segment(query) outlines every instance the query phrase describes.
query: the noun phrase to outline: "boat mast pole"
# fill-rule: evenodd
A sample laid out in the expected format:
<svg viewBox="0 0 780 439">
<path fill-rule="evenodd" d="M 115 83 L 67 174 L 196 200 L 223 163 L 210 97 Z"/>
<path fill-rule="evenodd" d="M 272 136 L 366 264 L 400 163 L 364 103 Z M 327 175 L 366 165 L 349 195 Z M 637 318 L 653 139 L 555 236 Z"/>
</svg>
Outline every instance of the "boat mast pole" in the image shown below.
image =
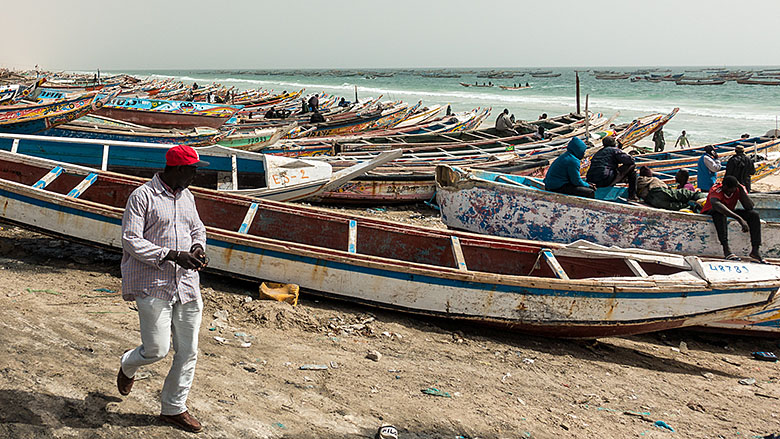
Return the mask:
<svg viewBox="0 0 780 439">
<path fill-rule="evenodd" d="M 580 114 L 580 82 L 578 72 L 575 71 L 576 94 L 576 108 L 577 114 Z"/>
<path fill-rule="evenodd" d="M 586 94 L 585 105 L 585 131 L 586 137 L 585 141 L 586 143 L 590 143 L 589 127 L 589 113 L 588 108 L 589 94 Z"/>
<path fill-rule="evenodd" d="M 354 86 L 355 92 L 355 102 L 357 105 L 358 101 L 358 96 L 357 85 Z"/>
</svg>

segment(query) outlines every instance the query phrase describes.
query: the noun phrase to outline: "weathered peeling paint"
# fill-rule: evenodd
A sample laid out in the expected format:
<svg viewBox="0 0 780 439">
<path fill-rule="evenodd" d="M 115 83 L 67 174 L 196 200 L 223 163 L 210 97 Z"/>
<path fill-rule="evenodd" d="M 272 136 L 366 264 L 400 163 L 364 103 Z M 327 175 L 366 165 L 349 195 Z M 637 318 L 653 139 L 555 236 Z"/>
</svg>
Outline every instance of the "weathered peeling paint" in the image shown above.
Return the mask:
<svg viewBox="0 0 780 439">
<path fill-rule="evenodd" d="M 528 331 L 571 337 L 594 337 L 637 333 L 704 323 L 714 320 L 738 317 L 765 308 L 769 299 L 780 285 L 779 267 L 751 265 L 751 274 L 740 283 L 719 275 L 719 267 L 704 266 L 698 271 L 679 257 L 674 257 L 686 268 L 673 274 L 657 274 L 646 278 L 609 276 L 567 280 L 515 274 L 459 270 L 452 264 L 449 247 L 439 253 L 449 255 L 437 264 L 400 259 L 388 248 L 382 250 L 393 256 L 377 256 L 359 253 L 349 254 L 344 245 L 348 231 L 345 220 L 350 219 L 389 236 L 388 242 L 398 242 L 398 253 L 415 254 L 408 248 L 418 242 L 451 243 L 449 232 L 396 224 L 377 220 L 323 212 L 316 209 L 237 197 L 199 189 L 192 190 L 207 225 L 207 250 L 211 260 L 210 269 L 238 277 L 298 284 L 303 288 L 331 296 L 392 309 L 500 324 Z M 30 226 L 71 239 L 120 248 L 122 208 L 74 198 L 0 178 L 0 200 L 8 205 L 2 219 Z M 229 204 L 244 212 L 254 202 L 260 203 L 261 218 L 284 214 L 296 231 L 327 227 L 339 234 L 332 247 L 278 239 L 272 237 L 238 233 L 241 220 L 213 214 Z M 457 235 L 467 254 L 489 257 L 497 249 L 532 257 L 544 248 L 562 250 L 560 246 L 477 236 L 463 233 Z M 133 188 L 142 184 L 142 180 L 102 173 L 93 187 L 97 195 L 102 184 L 123 185 Z M 18 161 L 6 161 L 4 167 L 21 166 Z M 723 262 L 723 266 L 735 271 L 735 263 Z M 235 225 L 234 229 L 220 228 L 226 223 Z M 426 250 L 434 254 L 434 248 L 426 244 Z M 25 159 L 28 167 L 37 160 Z M 376 246 L 389 245 L 382 241 Z"/>
<path fill-rule="evenodd" d="M 437 195 L 442 221 L 453 228 L 491 235 L 563 243 L 567 244 L 582 239 L 604 245 L 713 257 L 723 257 L 723 252 L 710 216 L 706 215 L 669 211 L 642 206 L 629 205 L 565 195 L 484 180 L 464 174 L 463 179 L 452 184 L 439 185 Z M 762 250 L 767 257 L 780 258 L 780 223 L 769 222 L 762 225 Z M 738 254 L 747 255 L 751 249 L 749 237 L 735 221 L 731 220 L 728 227 L 731 250 Z"/>
</svg>

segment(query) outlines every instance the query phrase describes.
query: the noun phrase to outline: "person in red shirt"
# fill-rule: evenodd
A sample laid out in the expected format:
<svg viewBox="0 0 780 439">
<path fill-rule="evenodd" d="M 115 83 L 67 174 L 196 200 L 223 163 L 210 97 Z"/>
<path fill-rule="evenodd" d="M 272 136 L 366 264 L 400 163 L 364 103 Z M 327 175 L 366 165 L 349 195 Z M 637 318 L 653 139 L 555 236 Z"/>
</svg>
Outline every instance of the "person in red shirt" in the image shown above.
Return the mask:
<svg viewBox="0 0 780 439">
<path fill-rule="evenodd" d="M 723 248 L 726 259 L 735 260 L 740 259 L 731 252 L 728 242 L 728 233 L 727 226 L 729 217 L 738 221 L 744 233 L 750 233 L 751 247 L 750 257 L 763 262 L 759 249 L 761 241 L 760 219 L 758 213 L 753 209 L 754 205 L 746 190 L 734 176 L 725 176 L 721 183 L 714 185 L 710 190 L 701 213 L 712 215 L 718 238 Z M 737 202 L 742 203 L 743 209 L 736 209 Z"/>
</svg>

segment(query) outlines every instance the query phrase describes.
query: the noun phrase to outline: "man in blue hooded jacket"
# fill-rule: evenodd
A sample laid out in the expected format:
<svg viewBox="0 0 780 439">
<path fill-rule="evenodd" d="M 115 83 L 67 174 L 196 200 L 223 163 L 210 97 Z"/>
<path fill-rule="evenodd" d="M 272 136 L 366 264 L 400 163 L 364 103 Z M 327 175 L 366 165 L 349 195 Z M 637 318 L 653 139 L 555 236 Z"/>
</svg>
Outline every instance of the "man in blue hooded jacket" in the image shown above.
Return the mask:
<svg viewBox="0 0 780 439">
<path fill-rule="evenodd" d="M 547 191 L 590 198 L 595 198 L 595 188 L 588 184 L 581 178 L 580 171 L 581 162 L 587 147 L 583 141 L 576 137 L 567 144 L 567 151 L 560 156 L 552 163 L 547 172 L 544 179 L 545 187 Z"/>
</svg>

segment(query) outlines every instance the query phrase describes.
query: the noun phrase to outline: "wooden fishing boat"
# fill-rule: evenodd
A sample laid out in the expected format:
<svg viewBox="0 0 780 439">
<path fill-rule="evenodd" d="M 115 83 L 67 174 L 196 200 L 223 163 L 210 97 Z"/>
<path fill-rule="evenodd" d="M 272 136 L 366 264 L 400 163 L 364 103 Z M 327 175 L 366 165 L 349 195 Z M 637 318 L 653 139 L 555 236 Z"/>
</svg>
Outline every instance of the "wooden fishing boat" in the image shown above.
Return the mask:
<svg viewBox="0 0 780 439">
<path fill-rule="evenodd" d="M 519 146 L 497 143 L 495 148 L 489 147 L 491 143 L 475 142 L 438 147 L 431 152 L 426 152 L 423 147 L 405 150 L 404 155 L 387 165 L 376 169 L 333 191 L 325 192 L 313 200 L 325 203 L 341 204 L 345 203 L 360 204 L 397 204 L 419 202 L 431 200 L 435 194 L 434 165 L 438 163 L 458 163 L 470 166 L 503 167 L 511 167 L 516 170 L 531 170 L 548 164 L 560 151 L 572 136 L 584 136 L 585 128 L 581 125 L 579 129 L 560 131 L 552 140 L 518 145 Z M 332 157 L 320 157 L 338 168 L 351 165 L 354 160 L 363 160 L 362 155 L 348 155 L 343 153 Z M 601 131 L 596 133 L 591 133 L 591 140 L 595 142 L 612 131 Z M 609 120 L 601 118 L 594 125 L 594 129 L 608 124 Z M 446 152 L 442 157 L 441 151 Z M 364 156 L 371 157 L 372 153 Z"/>
<path fill-rule="evenodd" d="M 598 80 L 620 80 L 627 79 L 632 75 L 628 74 L 597 74 L 593 77 Z"/>
<path fill-rule="evenodd" d="M 0 106 L 0 132 L 7 133 L 32 134 L 64 124 L 99 109 L 113 96 L 119 91 L 101 98 L 93 93 L 71 99 L 59 100 L 42 104 L 24 104 Z"/>
<path fill-rule="evenodd" d="M 406 166 L 402 159 L 398 159 L 392 163 L 376 169 L 335 190 L 325 192 L 311 200 L 331 204 L 406 204 L 433 200 L 436 190 L 433 164 L 440 161 L 427 161 L 428 166 Z M 495 154 L 484 159 L 462 160 L 471 167 L 502 167 L 511 168 L 516 171 L 537 169 L 550 163 L 564 146 L 568 142 L 568 138 L 561 138 L 538 145 L 538 149 L 524 149 L 502 154 Z M 349 165 L 352 161 L 338 162 L 330 161 L 332 165 L 337 168 Z M 598 144 L 599 140 L 591 135 L 593 141 Z M 453 160 L 444 162 L 452 164 Z"/>
<path fill-rule="evenodd" d="M 218 128 L 239 111 L 243 106 L 220 104 L 211 104 L 203 102 L 196 102 L 119 97 L 110 100 L 107 104 L 97 111 L 97 115 L 154 128 L 177 128 L 182 129 L 200 127 Z"/>
<path fill-rule="evenodd" d="M 167 129 L 151 128 L 122 121 L 118 121 L 100 116 L 88 115 L 65 124 L 40 132 L 39 135 L 58 137 L 67 137 L 87 139 L 97 139 L 117 141 L 151 143 L 170 145 L 181 145 L 196 146 L 213 145 L 228 134 L 213 128 L 203 127 L 182 130 L 176 129 Z"/>
<path fill-rule="evenodd" d="M 776 86 L 780 85 L 780 79 L 769 80 L 753 79 L 738 79 L 735 81 L 739 84 L 750 85 L 763 85 Z"/>
<path fill-rule="evenodd" d="M 390 147 L 403 146 L 411 150 L 415 148 L 424 148 L 429 150 L 447 149 L 458 143 L 461 148 L 472 145 L 478 149 L 496 147 L 495 151 L 513 149 L 509 146 L 537 142 L 541 139 L 532 135 L 539 132 L 540 128 L 544 130 L 546 136 L 552 138 L 583 129 L 585 125 L 585 116 L 571 113 L 540 120 L 517 122 L 516 127 L 519 134 L 515 136 L 502 136 L 493 128 L 462 130 L 456 132 L 414 133 L 393 134 L 387 135 L 321 139 L 319 142 L 326 142 L 332 145 L 338 145 L 337 150 L 346 154 L 352 152 L 363 154 L 373 150 L 381 150 Z M 591 113 L 589 123 L 593 131 L 598 130 L 606 120 L 601 113 Z M 318 140 L 301 140 L 294 143 L 300 145 L 316 143 Z"/>
<path fill-rule="evenodd" d="M 19 84 L 13 84 L 0 86 L 0 105 L 16 104 L 22 100 L 32 96 L 38 92 L 38 87 L 46 81 L 46 78 L 42 78 L 29 85 Z"/>
<path fill-rule="evenodd" d="M 560 77 L 562 73 L 530 73 L 530 76 L 537 78 L 551 78 Z"/>
<path fill-rule="evenodd" d="M 255 129 L 236 132 L 231 133 L 222 138 L 217 142 L 220 146 L 251 151 L 257 151 L 274 144 L 290 132 L 291 129 L 295 128 L 295 124 L 289 127 L 281 128 Z"/>
<path fill-rule="evenodd" d="M 696 166 L 699 159 L 704 153 L 705 145 L 683 149 L 678 149 L 655 153 L 642 154 L 633 156 L 637 166 L 647 166 L 657 173 L 673 173 L 682 168 L 689 168 L 690 182 L 694 184 L 697 180 L 697 173 Z M 746 154 L 763 156 L 780 151 L 780 141 L 776 137 L 758 136 L 750 138 L 732 140 L 711 145 L 718 154 L 723 171 L 729 158 L 734 155 L 736 146 L 742 146 Z M 588 164 L 584 163 L 583 168 L 586 172 Z"/>
<path fill-rule="evenodd" d="M 208 167 L 202 169 L 194 181 L 193 185 L 254 197 L 283 201 L 292 201 L 305 199 L 333 189 L 364 173 L 397 157 L 401 151 L 392 151 L 375 161 L 365 162 L 334 172 L 329 164 L 317 161 L 266 155 L 216 146 L 195 147 L 202 159 L 211 163 Z M 170 146 L 157 144 L 21 135 L 0 134 L 0 150 L 74 164 L 136 176 L 150 178 L 165 166 L 165 154 Z"/>
<path fill-rule="evenodd" d="M 440 164 L 436 171 L 437 190 L 436 198 L 441 210 L 442 221 L 451 228 L 500 236 L 568 243 L 583 239 L 602 245 L 613 245 L 682 254 L 716 257 L 722 257 L 722 250 L 711 217 L 706 215 L 656 209 L 649 206 L 583 198 L 545 191 L 540 180 L 526 177 L 475 170 L 467 171 Z M 766 257 L 780 258 L 780 223 L 769 222 L 762 226 L 762 251 Z M 729 222 L 729 239 L 731 248 L 737 255 L 748 255 L 751 249 L 749 237 L 734 220 Z"/>
<path fill-rule="evenodd" d="M 774 222 L 780 222 L 780 193 L 776 192 L 751 192 L 750 195 L 751 199 L 754 203 L 754 208 L 759 214 L 762 220 Z"/>
<path fill-rule="evenodd" d="M 671 112 L 665 115 L 660 113 L 641 117 L 633 121 L 617 138 L 623 148 L 627 148 L 643 138 L 648 136 L 659 130 L 675 116 L 678 112 L 680 108 L 674 108 Z"/>
<path fill-rule="evenodd" d="M 533 87 L 529 85 L 530 86 L 521 86 L 517 87 L 513 86 L 500 86 L 498 87 L 504 90 L 518 90 L 529 89 Z"/>
<path fill-rule="evenodd" d="M 358 115 L 352 119 L 328 121 L 315 124 L 316 129 L 310 132 L 306 137 L 318 137 L 325 136 L 340 135 L 357 132 L 369 129 L 372 127 L 386 127 L 394 121 L 399 121 L 408 112 L 408 107 L 405 106 L 393 107 L 389 112 L 383 111 L 365 115 Z"/>
<path fill-rule="evenodd" d="M 504 326 L 518 330 L 562 337 L 597 337 L 626 335 L 696 325 L 762 311 L 773 302 L 780 283 L 776 267 L 730 262 L 707 262 L 699 259 L 626 251 L 598 252 L 590 249 L 437 230 L 348 215 L 308 207 L 254 199 L 192 187 L 200 216 L 207 228 L 207 252 L 210 259 L 209 270 L 238 278 L 294 283 L 314 293 L 378 307 Z M 1 151 L 0 160 L 0 220 L 75 241 L 116 249 L 121 249 L 121 221 L 127 198 L 145 180 Z M 62 169 L 55 177 L 50 170 Z"/>
<path fill-rule="evenodd" d="M 412 113 L 406 118 L 394 126 L 393 128 L 401 128 L 410 127 L 423 124 L 433 119 L 442 111 L 443 107 L 442 105 L 433 105 L 419 111 L 416 113 Z"/>
<path fill-rule="evenodd" d="M 678 85 L 721 85 L 725 84 L 726 80 L 716 79 L 699 79 L 693 80 L 679 79 L 674 82 Z"/>
<path fill-rule="evenodd" d="M 317 146 L 326 146 L 340 152 L 344 149 L 341 145 L 360 144 L 371 146 L 370 140 L 381 139 L 391 136 L 423 134 L 434 134 L 457 133 L 474 129 L 489 115 L 490 109 L 477 110 L 459 113 L 421 125 L 395 129 L 384 129 L 341 136 L 308 138 L 283 139 L 274 146 L 284 145 L 292 154 L 298 149 L 306 149 Z M 402 145 L 403 141 L 399 142 L 390 142 Z M 386 148 L 386 146 L 381 146 L 380 148 Z"/>
</svg>

